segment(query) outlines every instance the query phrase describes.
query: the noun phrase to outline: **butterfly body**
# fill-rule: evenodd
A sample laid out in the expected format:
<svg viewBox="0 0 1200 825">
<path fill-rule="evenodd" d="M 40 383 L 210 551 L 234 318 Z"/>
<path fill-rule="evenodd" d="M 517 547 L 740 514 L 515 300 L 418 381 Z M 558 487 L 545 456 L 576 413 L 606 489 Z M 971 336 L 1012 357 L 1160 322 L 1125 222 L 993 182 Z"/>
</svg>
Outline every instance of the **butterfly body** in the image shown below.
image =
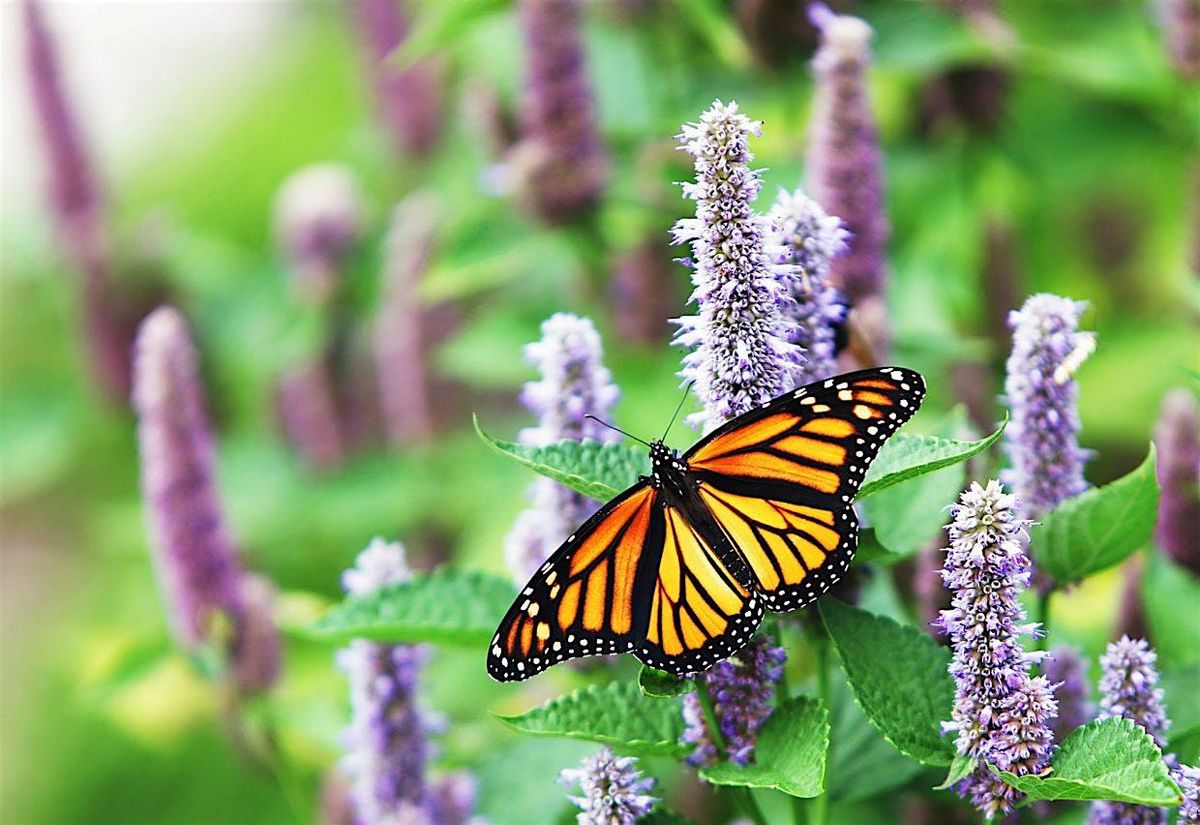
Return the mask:
<svg viewBox="0 0 1200 825">
<path fill-rule="evenodd" d="M 850 503 L 880 445 L 916 411 L 924 394 L 924 382 L 915 371 L 889 367 L 842 375 L 795 390 L 716 429 L 682 455 L 656 440 L 650 447 L 651 473 L 603 507 L 564 542 L 527 584 L 500 625 L 488 651 L 488 672 L 500 681 L 526 678 L 566 658 L 629 652 L 647 664 L 680 676 L 704 670 L 738 651 L 752 637 L 766 608 L 776 612 L 803 608 L 825 593 L 847 571 L 857 544 L 857 521 Z"/>
</svg>

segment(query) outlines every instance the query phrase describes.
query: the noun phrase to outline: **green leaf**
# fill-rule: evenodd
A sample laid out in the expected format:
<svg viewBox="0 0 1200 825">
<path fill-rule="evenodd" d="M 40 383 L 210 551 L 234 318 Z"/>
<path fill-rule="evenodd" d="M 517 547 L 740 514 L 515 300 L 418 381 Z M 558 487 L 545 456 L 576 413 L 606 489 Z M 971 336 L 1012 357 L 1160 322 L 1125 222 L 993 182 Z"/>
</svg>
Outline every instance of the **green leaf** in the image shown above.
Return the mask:
<svg viewBox="0 0 1200 825">
<path fill-rule="evenodd" d="M 945 778 L 942 783 L 934 787 L 934 790 L 944 790 L 949 789 L 976 770 L 978 763 L 975 758 L 960 753 L 956 753 Z"/>
<path fill-rule="evenodd" d="M 680 741 L 683 730 L 682 710 L 678 701 L 645 696 L 633 682 L 614 682 L 603 686 L 593 685 L 556 698 L 517 716 L 498 716 L 500 720 L 517 731 L 540 736 L 558 736 L 607 743 L 642 754 L 655 754 L 679 757 L 691 748 Z"/>
<path fill-rule="evenodd" d="M 1155 472 L 1155 452 L 1152 444 L 1147 458 L 1137 469 L 1103 487 L 1090 490 L 1066 501 L 1042 517 L 1030 530 L 1030 550 L 1037 567 L 1059 582 L 1073 582 L 1117 564 L 1150 540 L 1156 518 L 1159 493 Z"/>
<path fill-rule="evenodd" d="M 550 446 L 536 447 L 508 442 L 493 438 L 482 430 L 476 417 L 475 427 L 479 436 L 493 449 L 574 490 L 599 501 L 606 502 L 637 482 L 639 475 L 649 474 L 649 458 L 644 450 L 621 444 L 566 440 Z"/>
<path fill-rule="evenodd" d="M 1200 645 L 1196 645 L 1196 628 L 1200 626 L 1200 579 L 1162 554 L 1155 552 L 1148 554 L 1141 585 L 1142 603 L 1151 637 L 1163 668 L 1177 669 L 1200 664 Z"/>
<path fill-rule="evenodd" d="M 678 677 L 668 673 L 643 665 L 638 675 L 638 686 L 643 694 L 650 697 L 663 698 L 669 698 L 683 695 L 693 690 L 694 684 L 692 680 Z"/>
<path fill-rule="evenodd" d="M 892 552 L 881 543 L 876 536 L 874 528 L 861 527 L 858 536 L 858 546 L 855 556 L 856 562 L 888 566 L 902 561 L 904 556 Z"/>
<path fill-rule="evenodd" d="M 832 689 L 831 730 L 826 783 L 831 800 L 841 802 L 859 801 L 879 796 L 906 784 L 924 769 L 919 763 L 900 754 L 868 720 L 855 700 L 842 670 L 835 667 L 831 683 Z"/>
<path fill-rule="evenodd" d="M 349 597 L 300 632 L 310 637 L 336 642 L 357 638 L 404 643 L 427 642 L 468 645 L 486 645 L 516 595 L 515 590 L 508 580 L 482 572 L 445 569 L 392 586 L 366 597 Z"/>
<path fill-rule="evenodd" d="M 952 741 L 941 734 L 941 722 L 950 719 L 955 686 L 948 672 L 949 651 L 929 636 L 915 629 L 826 597 L 818 603 L 822 618 L 838 651 L 854 694 L 869 719 L 899 751 L 927 765 L 950 766 L 955 753 Z"/>
<path fill-rule="evenodd" d="M 824 789 L 824 778 L 830 730 L 828 711 L 819 699 L 801 696 L 790 699 L 774 711 L 758 732 L 754 762 L 744 766 L 725 761 L 700 770 L 700 776 L 711 784 L 778 789 L 795 797 L 810 798 L 820 795 Z"/>
<path fill-rule="evenodd" d="M 870 467 L 857 497 L 861 499 L 906 480 L 962 462 L 987 449 L 999 439 L 1007 422 L 1007 418 L 997 430 L 985 438 L 973 442 L 925 435 L 911 435 L 900 433 L 885 442 L 878 456 Z"/>
<path fill-rule="evenodd" d="M 1050 774 L 1043 776 L 1020 776 L 989 766 L 1004 782 L 1028 795 L 1031 800 L 1106 800 L 1161 807 L 1174 806 L 1179 803 L 1180 790 L 1170 776 L 1158 747 L 1141 726 L 1126 718 L 1110 718 L 1091 722 L 1076 729 L 1059 746 L 1052 761 Z"/>
</svg>

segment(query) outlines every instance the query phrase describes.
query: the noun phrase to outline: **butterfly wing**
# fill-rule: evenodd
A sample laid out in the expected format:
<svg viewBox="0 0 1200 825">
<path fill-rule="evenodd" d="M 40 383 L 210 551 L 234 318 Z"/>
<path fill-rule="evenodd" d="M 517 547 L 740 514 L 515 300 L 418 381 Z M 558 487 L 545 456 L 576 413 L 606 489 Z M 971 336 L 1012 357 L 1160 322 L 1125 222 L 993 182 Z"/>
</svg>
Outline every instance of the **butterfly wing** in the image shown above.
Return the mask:
<svg viewBox="0 0 1200 825">
<path fill-rule="evenodd" d="M 730 546 L 715 546 L 705 535 L 722 537 L 718 531 L 698 529 L 697 520 L 706 518 L 705 514 L 687 514 L 671 505 L 662 507 L 663 532 L 661 553 L 652 583 L 649 615 L 642 644 L 634 653 L 645 664 L 681 676 L 708 669 L 712 664 L 733 654 L 748 642 L 755 631 L 763 615 L 762 598 L 745 584 L 747 573 L 739 571 L 740 560 Z"/>
<path fill-rule="evenodd" d="M 883 442 L 914 414 L 924 397 L 924 381 L 918 373 L 900 368 L 888 367 L 849 373 L 803 387 L 730 422 L 703 439 L 683 457 L 699 481 L 699 494 L 721 530 L 744 557 L 768 608 L 777 611 L 800 609 L 821 596 L 844 574 L 857 547 L 857 518 L 849 505 Z"/>
<path fill-rule="evenodd" d="M 663 539 L 663 517 L 658 493 L 645 483 L 635 485 L 600 509 L 549 558 L 528 583 L 504 617 L 490 646 L 487 662 L 488 674 L 500 681 L 523 680 L 566 658 L 630 652 L 640 643 L 648 611 L 648 599 L 637 591 L 644 590 Z"/>
</svg>

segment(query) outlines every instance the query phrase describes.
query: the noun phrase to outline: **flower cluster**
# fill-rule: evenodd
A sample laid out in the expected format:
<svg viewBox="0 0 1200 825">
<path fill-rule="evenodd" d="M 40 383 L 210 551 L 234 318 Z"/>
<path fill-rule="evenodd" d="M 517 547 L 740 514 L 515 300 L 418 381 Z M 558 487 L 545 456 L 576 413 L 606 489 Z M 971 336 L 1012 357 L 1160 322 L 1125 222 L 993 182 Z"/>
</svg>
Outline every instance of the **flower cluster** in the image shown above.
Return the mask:
<svg viewBox="0 0 1200 825">
<path fill-rule="evenodd" d="M 796 322 L 792 332 L 792 342 L 802 349 L 804 357 L 795 379 L 795 385 L 803 385 L 829 377 L 837 372 L 836 329 L 846 320 L 846 302 L 830 280 L 831 261 L 846 250 L 848 234 L 838 217 L 830 215 L 816 202 L 797 189 L 793 192 L 781 191 L 768 216 L 774 235 L 774 245 L 784 249 L 784 261 L 791 269 L 784 274 L 792 302 L 785 305 L 785 311 Z"/>
<path fill-rule="evenodd" d="M 771 713 L 775 686 L 782 676 L 786 653 L 782 647 L 773 646 L 768 639 L 760 637 L 743 648 L 735 658 L 719 662 L 702 677 L 713 702 L 713 710 L 729 761 L 744 765 L 752 761 L 758 730 Z M 682 741 L 696 746 L 687 760 L 695 765 L 712 764 L 720 758 L 715 739 L 708 727 L 701 701 L 693 691 L 685 696 L 683 710 L 686 726 Z"/>
<path fill-rule="evenodd" d="M 417 822 L 433 825 L 455 825 L 468 819 L 474 795 L 462 785 L 469 777 L 450 776 L 433 785 L 427 783 L 425 766 L 433 753 L 428 736 L 442 724 L 418 705 L 417 694 L 420 672 L 427 655 L 425 648 L 408 645 L 389 645 L 357 640 L 338 653 L 337 663 L 350 682 L 352 722 L 343 735 L 347 751 L 342 767 L 354 782 L 351 796 L 359 819 L 364 823 Z M 406 581 L 412 576 L 403 546 L 376 538 L 357 558 L 355 566 L 343 575 L 343 587 L 351 596 L 367 596 L 383 588 Z"/>
<path fill-rule="evenodd" d="M 698 123 L 684 125 L 679 141 L 694 159 L 696 182 L 683 184 L 684 195 L 696 202 L 696 218 L 678 220 L 672 231 L 674 244 L 691 243 L 694 291 L 692 297 L 699 305 L 699 315 L 680 318 L 675 343 L 691 350 L 685 357 L 682 377 L 695 382 L 694 389 L 705 409 L 689 419 L 710 429 L 771 399 L 793 386 L 800 356 L 792 341 L 794 324 L 784 313 L 785 294 L 780 250 L 769 245 L 769 228 L 765 219 L 753 212 L 752 204 L 760 189 L 759 174 L 749 166 L 748 136 L 760 134 L 760 125 L 739 112 L 736 103 L 715 102 Z"/>
<path fill-rule="evenodd" d="M 848 253 L 833 261 L 833 283 L 843 289 L 853 304 L 883 293 L 886 279 L 886 248 L 890 233 L 884 205 L 882 162 L 876 124 L 871 108 L 865 77 L 871 61 L 869 45 L 873 30 L 859 18 L 834 13 L 820 2 L 810 7 L 810 17 L 821 34 L 820 45 L 812 63 L 816 85 L 810 129 L 805 182 L 810 193 L 829 213 L 839 216 L 852 237 Z"/>
<path fill-rule="evenodd" d="M 563 770 L 559 776 L 566 787 L 579 786 L 583 795 L 569 797 L 583 811 L 577 815 L 578 825 L 630 825 L 651 811 L 657 799 L 648 793 L 654 786 L 654 778 L 642 777 L 636 766 L 637 760 L 632 757 L 617 757 L 606 746 L 593 756 L 585 759 L 580 768 Z"/>
<path fill-rule="evenodd" d="M 341 269 L 363 229 L 363 199 L 357 179 L 348 168 L 335 164 L 317 164 L 300 169 L 287 178 L 277 191 L 274 207 L 274 225 L 278 246 L 289 264 L 296 294 L 303 300 L 319 305 L 328 303 L 340 286 Z"/>
<path fill-rule="evenodd" d="M 1175 777 L 1182 791 L 1182 801 L 1178 811 L 1178 822 L 1191 824 L 1200 823 L 1200 767 L 1186 766 L 1180 767 Z"/>
<path fill-rule="evenodd" d="M 1082 472 L 1088 455 L 1076 441 L 1080 426 L 1076 405 L 1078 390 L 1072 374 L 1095 347 L 1094 334 L 1078 331 L 1078 320 L 1087 305 L 1044 292 L 1030 297 L 1019 310 L 1011 312 L 1009 322 L 1013 329 L 1013 348 L 1007 363 L 1005 390 L 1013 417 L 1005 432 L 1006 448 L 1013 466 L 1004 476 L 1022 502 L 1024 516 L 1035 519 L 1088 487 Z"/>
<path fill-rule="evenodd" d="M 1154 438 L 1158 456 L 1157 472 L 1161 490 L 1155 536 L 1160 549 L 1196 574 L 1200 576 L 1200 507 L 1200 417 L 1195 399 L 1187 390 L 1177 389 L 1166 394 Z"/>
<path fill-rule="evenodd" d="M 580 0 L 519 0 L 519 15 L 524 36 L 526 67 L 520 119 L 522 138 L 511 158 L 523 199 L 537 216 L 548 223 L 562 223 L 592 208 L 601 196 L 608 181 L 608 158 L 597 128 L 592 91 L 586 67 L 580 29 Z"/>
<path fill-rule="evenodd" d="M 1058 712 L 1052 688 L 1046 678 L 1029 676 L 1029 665 L 1042 659 L 1041 654 L 1025 652 L 1019 637 L 1037 629 L 1028 623 L 1017 595 L 1030 582 L 1029 561 L 1022 548 L 1027 521 L 1018 518 L 1016 497 L 1006 493 L 994 479 L 984 487 L 975 482 L 952 508 L 952 522 L 948 527 L 950 544 L 942 572 L 943 583 L 953 594 L 952 609 L 943 612 L 940 622 L 950 639 L 954 655 L 949 669 L 957 685 L 952 721 L 944 723 L 944 730 L 957 732 L 957 751 L 978 760 L 979 768 L 956 785 L 956 790 L 990 818 L 1010 811 L 1019 793 L 989 771 L 987 763 L 1019 775 L 1041 772 L 1047 765 L 1054 740 L 1050 725 Z"/>
<path fill-rule="evenodd" d="M 619 395 L 608 370 L 603 366 L 601 340 L 591 321 L 571 314 L 557 313 L 542 324 L 540 340 L 527 346 L 525 357 L 539 368 L 541 379 L 525 385 L 521 397 L 524 404 L 538 415 L 538 426 L 522 430 L 518 438 L 522 443 L 543 446 L 566 439 L 611 442 L 618 438 L 615 432 L 584 416 L 590 414 L 606 420 Z M 539 478 L 530 487 L 531 506 L 520 515 L 505 541 L 505 560 L 520 587 L 578 525 L 595 511 L 597 505 L 588 498 L 547 478 Z"/>
<path fill-rule="evenodd" d="M 1103 673 L 1099 685 L 1102 696 L 1099 718 L 1120 717 L 1130 719 L 1143 728 L 1161 748 L 1165 746 L 1165 733 L 1169 723 L 1162 705 L 1163 691 L 1157 687 L 1159 677 L 1155 664 L 1157 656 L 1145 640 L 1124 636 L 1120 640 L 1109 644 L 1100 659 Z M 1117 802 L 1095 802 L 1092 807 L 1088 821 L 1093 825 L 1166 825 L 1167 809 Z"/>
</svg>

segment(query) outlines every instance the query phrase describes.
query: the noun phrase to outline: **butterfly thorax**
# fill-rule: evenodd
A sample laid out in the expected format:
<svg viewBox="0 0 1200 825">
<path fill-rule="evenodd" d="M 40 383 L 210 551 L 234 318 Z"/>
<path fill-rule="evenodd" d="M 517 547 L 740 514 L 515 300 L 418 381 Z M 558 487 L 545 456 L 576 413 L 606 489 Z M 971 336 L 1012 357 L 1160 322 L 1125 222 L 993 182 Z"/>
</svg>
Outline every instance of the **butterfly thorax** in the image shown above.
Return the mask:
<svg viewBox="0 0 1200 825">
<path fill-rule="evenodd" d="M 656 489 L 663 491 L 669 499 L 679 502 L 689 499 L 696 482 L 687 472 L 687 467 L 677 451 L 666 446 L 662 440 L 652 442 L 650 450 L 651 475 L 645 479 Z"/>
</svg>

